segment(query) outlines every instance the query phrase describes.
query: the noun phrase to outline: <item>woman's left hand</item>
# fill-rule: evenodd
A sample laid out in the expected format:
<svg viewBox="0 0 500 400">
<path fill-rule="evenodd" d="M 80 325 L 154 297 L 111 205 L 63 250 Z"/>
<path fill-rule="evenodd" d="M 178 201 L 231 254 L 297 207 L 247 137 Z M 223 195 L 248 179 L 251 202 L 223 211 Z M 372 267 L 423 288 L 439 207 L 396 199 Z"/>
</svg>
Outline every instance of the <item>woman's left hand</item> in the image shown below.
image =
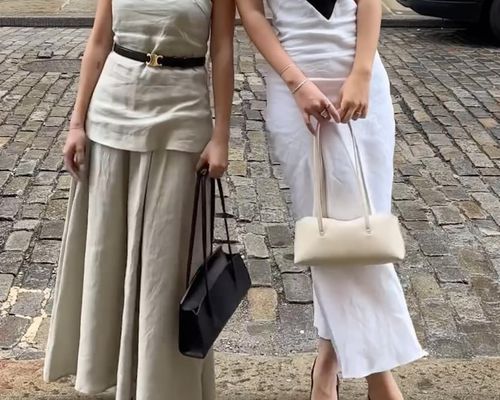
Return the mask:
<svg viewBox="0 0 500 400">
<path fill-rule="evenodd" d="M 346 123 L 352 120 L 356 120 L 360 118 L 366 118 L 368 111 L 369 93 L 370 89 L 371 77 L 369 74 L 358 74 L 353 72 L 347 79 L 342 87 L 339 100 L 339 104 L 337 106 L 340 117 L 342 123 Z"/>
<path fill-rule="evenodd" d="M 207 145 L 200 156 L 200 159 L 197 166 L 197 171 L 205 167 L 208 167 L 209 177 L 216 179 L 222 177 L 228 166 L 228 141 L 224 139 L 219 140 L 217 139 L 212 139 Z"/>
</svg>

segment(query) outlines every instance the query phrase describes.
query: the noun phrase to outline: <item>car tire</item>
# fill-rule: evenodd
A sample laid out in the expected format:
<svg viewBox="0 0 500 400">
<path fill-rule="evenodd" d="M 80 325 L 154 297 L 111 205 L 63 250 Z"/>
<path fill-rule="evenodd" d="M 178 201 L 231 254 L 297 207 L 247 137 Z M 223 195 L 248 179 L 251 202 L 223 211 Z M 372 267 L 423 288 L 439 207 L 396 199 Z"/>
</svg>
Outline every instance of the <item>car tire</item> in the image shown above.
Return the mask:
<svg viewBox="0 0 500 400">
<path fill-rule="evenodd" d="M 490 10 L 489 14 L 489 22 L 491 30 L 496 40 L 500 42 L 500 0 L 493 0 Z"/>
</svg>

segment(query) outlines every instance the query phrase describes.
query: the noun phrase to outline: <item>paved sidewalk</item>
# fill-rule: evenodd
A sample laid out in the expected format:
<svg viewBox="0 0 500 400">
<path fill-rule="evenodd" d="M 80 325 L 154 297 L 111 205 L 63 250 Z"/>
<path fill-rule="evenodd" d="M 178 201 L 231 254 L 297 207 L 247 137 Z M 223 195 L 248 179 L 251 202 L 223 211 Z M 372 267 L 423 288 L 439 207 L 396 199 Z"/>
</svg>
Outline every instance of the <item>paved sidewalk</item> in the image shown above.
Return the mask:
<svg viewBox="0 0 500 400">
<path fill-rule="evenodd" d="M 89 16 L 94 16 L 97 0 L 21 0 L 3 0 L 0 4 L 0 16 L 72 16 L 76 17 Z"/>
<path fill-rule="evenodd" d="M 4 0 L 0 2 L 0 26 L 32 26 L 53 27 L 57 26 L 64 27 L 90 27 L 92 26 L 97 0 L 23 0 L 22 2 L 15 0 Z M 396 0 L 383 0 L 383 24 L 387 26 L 432 26 L 436 27 L 450 24 L 441 19 L 422 16 L 405 7 L 401 6 Z"/>
<path fill-rule="evenodd" d="M 498 367 L 500 352 L 500 73 L 500 50 L 464 38 L 459 31 L 386 29 L 383 33 L 380 49 L 391 78 L 398 127 L 394 200 L 394 208 L 403 223 L 408 249 L 408 259 L 398 268 L 419 338 L 430 353 L 434 368 L 416 365 L 401 371 L 401 377 L 423 375 L 422 381 L 408 387 L 409 399 L 440 399 L 440 391 L 457 399 L 498 399 L 499 389 L 494 368 Z M 72 29 L 0 28 L 0 229 L 0 358 L 11 362 L 0 364 L 1 371 L 9 371 L 9 379 L 32 380 L 32 374 L 43 355 L 51 307 L 57 261 L 70 179 L 62 169 L 61 149 L 77 85 L 80 58 L 89 30 Z M 300 369 L 284 368 L 276 385 L 296 384 L 300 390 L 275 397 L 271 372 L 256 383 L 268 398 L 291 399 L 295 393 L 305 398 L 307 372 L 316 340 L 312 324 L 311 285 L 309 272 L 292 264 L 292 222 L 288 214 L 289 194 L 278 165 L 270 155 L 264 130 L 265 87 L 262 77 L 266 66 L 239 28 L 237 36 L 237 86 L 232 124 L 230 164 L 226 189 L 232 214 L 231 229 L 248 261 L 254 285 L 249 296 L 216 345 L 222 366 L 236 366 L 227 360 L 235 353 L 243 381 L 257 371 L 251 360 L 280 370 L 280 356 L 296 354 Z M 240 388 L 221 376 L 221 390 L 232 393 Z M 0 390 L 9 389 L 9 383 L 0 383 Z M 26 365 L 27 372 L 11 372 Z M 2 398 L 14 399 L 15 390 Z M 216 237 L 223 238 L 219 223 Z"/>
<path fill-rule="evenodd" d="M 313 359 L 313 355 L 280 357 L 233 355 L 218 353 L 216 357 L 216 371 L 218 400 L 309 400 L 310 379 L 309 374 Z M 500 360 L 485 359 L 468 361 L 448 360 L 424 361 L 398 370 L 396 376 L 405 395 L 405 400 L 500 400 L 500 384 L 497 379 L 500 374 Z M 71 380 L 46 385 L 40 379 L 42 362 L 27 362 L 5 363 L 0 362 L 0 400 L 7 400 L 91 400 L 111 400 L 115 397 L 111 393 L 99 396 L 79 396 L 71 387 Z M 341 387 L 341 400 L 366 399 L 366 384 L 361 381 L 344 381 Z M 170 397 L 165 400 L 188 400 Z"/>
<path fill-rule="evenodd" d="M 382 3 L 384 16 L 387 17 L 393 16 L 396 17 L 417 17 L 418 15 L 412 10 L 399 4 L 397 0 L 383 0 Z"/>
<path fill-rule="evenodd" d="M 92 16 L 95 10 L 97 0 L 24 0 L 21 2 L 17 0 L 3 0 L 0 4 L 0 16 L 42 15 L 51 16 Z M 384 6 L 384 13 L 388 15 L 392 15 L 411 14 L 410 10 L 402 6 L 395 0 L 383 0 Z"/>
</svg>

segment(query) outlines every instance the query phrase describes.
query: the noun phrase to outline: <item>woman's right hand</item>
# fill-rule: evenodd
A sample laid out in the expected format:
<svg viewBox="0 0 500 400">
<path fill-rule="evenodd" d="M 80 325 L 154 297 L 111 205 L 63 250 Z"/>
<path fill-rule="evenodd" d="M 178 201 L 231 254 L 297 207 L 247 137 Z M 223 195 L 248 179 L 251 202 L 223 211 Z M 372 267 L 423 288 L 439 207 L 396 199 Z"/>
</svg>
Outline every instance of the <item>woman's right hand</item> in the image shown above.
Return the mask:
<svg viewBox="0 0 500 400">
<path fill-rule="evenodd" d="M 319 122 L 333 120 L 338 123 L 340 122 L 340 117 L 335 107 L 331 102 L 314 83 L 310 81 L 306 81 L 294 94 L 295 100 L 302 113 L 306 125 L 312 134 L 315 134 L 315 127 L 310 119 L 313 117 Z"/>
<path fill-rule="evenodd" d="M 75 180 L 80 180 L 83 178 L 85 170 L 87 138 L 84 128 L 70 128 L 64 148 L 64 161 L 67 169 Z"/>
</svg>

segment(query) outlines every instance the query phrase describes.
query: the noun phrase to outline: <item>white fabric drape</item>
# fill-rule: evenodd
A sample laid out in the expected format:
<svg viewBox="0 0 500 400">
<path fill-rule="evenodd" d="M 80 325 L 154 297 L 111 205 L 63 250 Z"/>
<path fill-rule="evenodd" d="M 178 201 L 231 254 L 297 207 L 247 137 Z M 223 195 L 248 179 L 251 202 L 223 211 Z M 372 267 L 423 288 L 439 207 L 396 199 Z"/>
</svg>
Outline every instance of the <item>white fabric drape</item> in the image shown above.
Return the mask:
<svg viewBox="0 0 500 400">
<path fill-rule="evenodd" d="M 393 265 L 379 265 L 357 268 L 311 267 L 313 281 L 315 324 L 321 337 L 332 340 L 336 349 L 344 378 L 360 378 L 408 363 L 426 355 L 419 344 L 407 308 L 403 291 Z M 317 85 L 334 103 L 338 101 L 342 86 L 350 72 L 355 54 L 356 36 L 356 3 L 352 0 L 338 0 L 331 19 L 327 20 L 306 1 L 267 0 L 273 12 L 273 20 L 283 47 L 310 78 L 321 78 L 329 80 Z M 290 91 L 276 74 L 270 72 L 267 78 L 267 126 L 273 151 L 280 162 L 291 189 L 292 200 L 296 218 L 313 215 L 313 185 L 312 138 Z M 353 123 L 367 181 L 369 198 L 375 212 L 390 213 L 393 173 L 393 158 L 395 139 L 395 124 L 388 77 L 377 53 L 374 64 L 368 118 Z M 352 164 L 352 145 L 348 127 L 331 123 L 323 131 L 322 140 L 326 174 L 328 216 L 339 219 L 352 219 L 362 216 L 362 203 Z"/>
</svg>

